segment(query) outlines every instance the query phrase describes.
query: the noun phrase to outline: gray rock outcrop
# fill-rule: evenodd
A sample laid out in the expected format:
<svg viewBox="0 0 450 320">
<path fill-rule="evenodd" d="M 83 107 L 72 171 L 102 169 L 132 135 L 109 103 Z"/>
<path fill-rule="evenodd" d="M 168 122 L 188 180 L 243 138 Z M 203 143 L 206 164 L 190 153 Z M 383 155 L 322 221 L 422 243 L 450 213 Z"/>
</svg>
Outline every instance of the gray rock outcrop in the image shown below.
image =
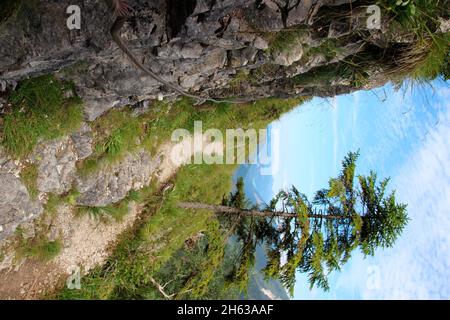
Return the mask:
<svg viewBox="0 0 450 320">
<path fill-rule="evenodd" d="M 95 173 L 86 177 L 78 177 L 76 183 L 77 189 L 80 194 L 77 200 L 77 204 L 85 206 L 96 206 L 100 207 L 115 203 L 125 198 L 130 190 L 138 190 L 149 184 L 154 175 L 157 171 L 158 167 L 161 162 L 158 156 L 154 160 L 148 152 L 142 150 L 134 154 L 128 154 L 125 158 L 118 162 L 109 166 L 102 168 Z"/>
<path fill-rule="evenodd" d="M 335 54 L 353 47 L 348 56 L 363 55 L 366 51 L 395 54 L 395 50 L 388 49 L 408 42 L 409 35 L 384 12 L 380 29 L 367 29 L 367 0 L 225 0 L 221 1 L 203 0 L 129 0 L 133 10 L 122 32 L 122 37 L 139 60 L 148 68 L 170 82 L 198 95 L 218 98 L 232 96 L 248 101 L 265 97 L 301 95 L 330 96 L 379 85 L 379 81 L 371 83 L 372 76 L 383 71 L 380 63 L 367 67 L 367 81 L 362 84 L 351 82 L 350 75 L 341 75 L 344 79 L 318 86 L 296 81 L 296 77 L 303 76 L 311 77 L 327 64 L 336 67 L 347 55 Z M 136 104 L 142 101 L 176 94 L 137 69 L 112 41 L 109 33 L 114 17 L 105 1 L 64 0 L 31 2 L 20 0 L 6 0 L 21 4 L 16 11 L 1 22 L 0 43 L 0 76 L 2 87 L 12 88 L 19 79 L 55 72 L 62 78 L 74 81 L 78 93 L 85 102 L 86 119 L 92 121 L 111 108 Z M 68 30 L 66 26 L 66 8 L 70 5 L 80 5 L 82 20 L 81 30 Z M 322 50 L 309 50 L 322 46 L 325 39 L 332 40 L 337 50 L 323 54 Z M 249 78 L 236 88 L 233 80 L 242 68 L 246 69 Z M 272 50 L 274 40 L 279 43 L 278 49 Z M 395 61 L 387 55 L 386 61 Z"/>
<path fill-rule="evenodd" d="M 18 177 L 11 173 L 4 173 L 0 168 L 0 240 L 2 240 L 12 233 L 16 228 L 20 224 L 33 219 L 42 213 L 43 209 L 42 205 L 37 201 L 32 200 L 26 188 Z"/>
</svg>

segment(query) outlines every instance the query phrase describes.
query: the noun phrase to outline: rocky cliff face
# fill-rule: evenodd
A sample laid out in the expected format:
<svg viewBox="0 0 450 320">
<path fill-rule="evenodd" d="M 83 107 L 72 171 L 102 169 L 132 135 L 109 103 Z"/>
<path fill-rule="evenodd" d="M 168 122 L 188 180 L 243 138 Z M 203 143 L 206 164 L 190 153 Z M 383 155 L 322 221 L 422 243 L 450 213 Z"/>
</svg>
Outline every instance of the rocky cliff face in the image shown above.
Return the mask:
<svg viewBox="0 0 450 320">
<path fill-rule="evenodd" d="M 343 0 L 181 0 L 129 0 L 133 9 L 122 32 L 122 37 L 139 60 L 148 68 L 170 82 L 205 97 L 238 97 L 249 100 L 270 96 L 289 96 L 308 95 L 329 96 L 379 85 L 386 81 L 383 71 L 404 46 L 415 40 L 410 31 L 402 29 L 390 15 L 383 12 L 379 29 L 368 29 L 368 6 L 372 1 Z M 17 80 L 42 74 L 57 72 L 60 77 L 73 80 L 79 93 L 86 103 L 86 118 L 92 121 L 110 108 L 175 94 L 159 83 L 136 69 L 111 40 L 109 32 L 114 18 L 105 1 L 85 0 L 47 1 L 16 1 L 15 11 L 0 25 L 0 71 L 3 89 L 13 87 Z M 81 7 L 81 29 L 69 31 L 66 25 L 66 8 L 73 3 Z M 364 60 L 376 61 L 382 54 L 385 65 L 378 63 L 366 64 L 363 72 L 353 67 Z M 328 72 L 334 75 L 327 78 L 322 75 Z M 345 65 L 341 61 L 353 62 Z"/>
</svg>

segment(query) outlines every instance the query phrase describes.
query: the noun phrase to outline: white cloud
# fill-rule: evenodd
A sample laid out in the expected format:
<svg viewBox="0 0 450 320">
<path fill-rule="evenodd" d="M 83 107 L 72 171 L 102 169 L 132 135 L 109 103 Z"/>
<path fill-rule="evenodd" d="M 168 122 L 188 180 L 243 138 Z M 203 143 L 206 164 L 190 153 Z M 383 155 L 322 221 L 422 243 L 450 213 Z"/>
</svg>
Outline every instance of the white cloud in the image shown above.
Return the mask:
<svg viewBox="0 0 450 320">
<path fill-rule="evenodd" d="M 366 289 L 362 291 L 362 298 L 413 299 L 450 299 L 450 293 L 450 128 L 450 103 L 446 112 L 439 115 L 439 124 L 434 128 L 429 128 L 429 133 L 419 151 L 413 155 L 392 182 L 397 190 L 397 196 L 399 200 L 408 204 L 408 210 L 411 220 L 404 233 L 394 247 L 377 253 L 375 260 L 381 271 L 381 290 L 372 290 Z"/>
<path fill-rule="evenodd" d="M 397 200 L 408 204 L 408 212 L 411 220 L 394 247 L 377 251 L 374 257 L 364 258 L 359 252 L 355 252 L 349 263 L 343 266 L 342 272 L 335 272 L 330 275 L 331 292 L 325 292 L 316 288 L 309 292 L 305 287 L 306 279 L 305 274 L 300 274 L 296 288 L 296 297 L 302 299 L 407 299 L 450 299 L 450 98 L 450 88 L 440 86 L 434 97 L 426 97 L 411 92 L 390 92 L 386 105 L 375 105 L 376 109 L 363 111 L 364 113 L 377 111 L 377 115 L 369 119 L 371 122 L 355 128 L 355 133 L 361 135 L 360 141 L 364 144 L 364 165 L 375 169 L 382 177 L 386 173 L 394 177 L 389 185 L 397 191 Z M 373 145 L 367 144 L 366 128 L 372 128 Z M 362 115 L 359 121 L 366 121 Z M 408 109 L 412 112 L 403 115 Z M 395 171 L 391 171 L 394 164 Z"/>
</svg>

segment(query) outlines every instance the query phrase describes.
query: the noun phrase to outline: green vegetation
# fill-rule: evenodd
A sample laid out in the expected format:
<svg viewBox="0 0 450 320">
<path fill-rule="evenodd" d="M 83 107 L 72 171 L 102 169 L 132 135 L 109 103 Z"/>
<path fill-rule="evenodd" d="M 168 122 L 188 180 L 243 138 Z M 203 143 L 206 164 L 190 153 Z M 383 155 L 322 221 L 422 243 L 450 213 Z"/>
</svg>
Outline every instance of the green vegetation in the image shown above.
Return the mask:
<svg viewBox="0 0 450 320">
<path fill-rule="evenodd" d="M 87 214 L 93 218 L 102 220 L 106 221 L 110 217 L 117 221 L 122 221 L 124 217 L 128 214 L 130 202 L 142 202 L 142 199 L 144 199 L 146 194 L 148 194 L 149 190 L 153 190 L 154 186 L 144 188 L 139 191 L 130 191 L 126 198 L 115 204 L 110 205 L 101 207 L 81 206 L 75 206 L 78 215 Z"/>
<path fill-rule="evenodd" d="M 163 298 L 151 281 L 151 277 L 161 282 L 166 263 L 174 265 L 173 255 L 177 253 L 181 254 L 186 239 L 201 232 L 211 236 L 216 235 L 218 223 L 214 216 L 207 212 L 200 214 L 187 212 L 177 207 L 176 203 L 180 200 L 195 199 L 206 199 L 217 202 L 231 187 L 230 177 L 236 166 L 191 165 L 182 168 L 173 182 L 173 187 L 168 189 L 164 188 L 158 192 L 154 189 L 149 191 L 145 196 L 146 212 L 147 218 L 143 224 L 125 235 L 106 265 L 95 269 L 82 279 L 82 289 L 78 291 L 65 289 L 57 296 L 62 299 L 96 299 L 151 298 Z M 180 281 L 183 277 L 174 280 Z"/>
<path fill-rule="evenodd" d="M 142 121 L 131 116 L 130 110 L 111 110 L 107 115 L 102 117 L 95 122 L 93 126 L 93 137 L 96 143 L 94 149 L 94 154 L 82 163 L 79 168 L 80 174 L 85 175 L 90 173 L 96 169 L 102 164 L 107 163 L 112 163 L 122 158 L 126 153 L 135 150 L 140 142 L 138 138 L 144 136 L 144 127 Z"/>
<path fill-rule="evenodd" d="M 298 85 L 310 87 L 332 87 L 332 85 L 338 81 L 343 81 L 356 88 L 361 88 L 367 83 L 369 76 L 365 69 L 364 65 L 362 61 L 360 63 L 343 61 L 344 62 L 335 63 L 315 68 L 307 73 L 298 75 L 292 78 L 291 81 Z"/>
<path fill-rule="evenodd" d="M 166 293 L 174 298 L 212 298 L 216 297 L 237 298 L 238 294 L 245 291 L 246 282 L 230 282 L 228 276 L 231 269 L 227 257 L 234 252 L 227 249 L 228 231 L 211 212 L 206 210 L 201 213 L 185 211 L 177 206 L 178 201 L 207 201 L 213 203 L 220 201 L 231 189 L 231 177 L 236 167 L 235 165 L 188 165 L 179 170 L 174 180 L 158 189 L 154 185 L 138 192 L 131 192 L 127 198 L 136 201 L 145 206 L 144 212 L 136 225 L 120 239 L 119 244 L 106 264 L 91 271 L 82 280 L 82 290 L 73 290 L 65 289 L 55 295 L 61 299 L 140 299 L 147 298 L 164 299 L 163 295 L 153 281 L 165 287 Z M 112 111 L 94 124 L 95 137 L 99 145 L 104 145 L 111 133 L 110 128 L 120 129 L 129 120 L 139 122 L 138 127 L 144 129 L 135 131 L 136 137 L 127 136 L 126 141 L 138 141 L 146 148 L 155 148 L 161 143 L 170 139 L 172 130 L 179 128 L 193 129 L 193 121 L 203 121 L 204 130 L 211 128 L 225 129 L 238 127 L 259 129 L 264 128 L 283 113 L 300 104 L 305 99 L 268 99 L 257 102 L 256 105 L 232 105 L 222 104 L 213 108 L 195 108 L 189 99 L 183 99 L 175 103 L 155 103 L 148 114 L 133 118 L 129 109 Z M 80 208 L 94 215 L 107 215 L 111 213 L 111 208 Z M 190 246 L 186 245 L 186 240 L 195 238 L 200 233 L 203 240 L 196 241 Z M 125 148 L 116 155 L 133 150 L 137 145 L 129 149 L 129 143 L 124 143 Z M 94 157 L 108 159 L 105 152 L 100 152 Z M 152 143 L 147 143 L 146 136 L 152 137 Z M 177 271 L 182 266 L 186 267 L 183 273 Z M 115 206 L 123 207 L 127 200 Z"/>
<path fill-rule="evenodd" d="M 383 8 L 398 21 L 401 23 L 404 28 L 419 35 L 426 33 L 430 33 L 435 30 L 438 24 L 437 17 L 442 17 L 448 9 L 448 0 L 378 0 L 378 4 Z"/>
<path fill-rule="evenodd" d="M 34 230 L 31 236 L 25 236 L 25 230 L 21 227 L 16 228 L 16 235 L 14 243 L 16 255 L 16 258 L 31 258 L 40 260 L 46 262 L 51 260 L 58 255 L 62 248 L 62 243 L 58 236 L 55 240 L 48 240 L 49 235 L 52 231 L 52 225 L 53 221 L 56 216 L 58 207 L 65 203 L 69 203 L 69 200 L 76 192 L 70 192 L 64 195 L 57 195 L 49 192 L 47 201 L 44 206 L 43 214 L 34 222 L 33 227 Z"/>
<path fill-rule="evenodd" d="M 151 111 L 139 116 L 134 116 L 131 108 L 116 109 L 112 110 L 93 123 L 93 136 L 96 143 L 93 155 L 79 164 L 78 170 L 81 175 L 86 175 L 96 171 L 102 166 L 108 165 L 123 158 L 128 153 L 143 148 L 154 155 L 162 143 L 170 141 L 172 133 L 175 129 L 183 128 L 193 132 L 194 121 L 202 121 L 204 129 L 215 128 L 222 130 L 241 126 L 245 129 L 252 119 L 251 127 L 259 128 L 270 119 L 275 119 L 285 112 L 305 101 L 307 98 L 287 99 L 281 99 L 271 98 L 258 101 L 254 104 L 233 105 L 224 103 L 219 105 L 207 105 L 200 108 L 195 107 L 191 99 L 184 98 L 175 102 L 163 102 L 155 101 L 151 107 Z"/>
<path fill-rule="evenodd" d="M 450 47 L 450 33 L 444 34 L 425 35 L 411 43 L 398 46 L 394 51 L 387 53 L 374 46 L 369 46 L 365 50 L 343 60 L 338 62 L 318 67 L 313 69 L 306 73 L 295 76 L 291 80 L 297 85 L 308 87 L 330 87 L 341 81 L 341 83 L 356 88 L 363 88 L 368 82 L 372 73 L 376 73 L 380 70 L 385 78 L 389 79 L 400 86 L 404 81 L 411 81 L 414 83 L 426 83 L 441 75 L 445 77 L 446 71 L 448 76 L 448 67 Z M 320 53 L 322 50 L 329 51 L 329 55 L 327 59 L 332 59 L 334 54 L 338 54 L 338 49 L 332 49 L 336 44 L 327 44 L 323 50 L 322 46 L 315 48 L 311 48 L 306 51 L 306 55 Z"/>
<path fill-rule="evenodd" d="M 233 268 L 232 263 L 233 263 L 231 246 L 226 246 L 227 252 L 211 250 L 211 246 L 215 245 L 215 241 L 210 236 L 200 233 L 188 239 L 182 249 L 178 250 L 164 266 L 155 274 L 155 278 L 160 283 L 166 284 L 165 293 L 175 293 L 174 298 L 180 299 L 185 298 L 193 299 L 197 298 L 202 299 L 236 299 L 243 292 L 237 283 L 231 284 L 229 276 Z M 215 274 L 205 273 L 204 266 L 209 266 L 211 260 L 219 262 L 214 265 L 214 267 L 207 268 Z M 203 286 L 196 286 L 200 274 L 203 274 Z M 222 237 L 218 237 L 219 241 L 217 244 L 225 248 Z M 159 291 L 157 295 L 148 297 L 157 299 L 161 296 Z M 211 257 L 214 252 L 216 257 Z"/>
<path fill-rule="evenodd" d="M 72 206 L 76 205 L 77 198 L 78 198 L 80 194 L 77 189 L 73 188 L 66 194 L 60 196 L 60 201 L 69 205 L 73 205 Z"/>
<path fill-rule="evenodd" d="M 45 213 L 49 215 L 49 216 L 53 218 L 56 214 L 57 212 L 58 206 L 62 204 L 63 200 L 62 196 L 57 195 L 52 193 L 51 192 L 48 196 L 47 203 L 46 201 L 45 208 Z"/>
<path fill-rule="evenodd" d="M 396 65 L 388 70 L 389 75 L 395 80 L 402 81 L 405 79 L 409 79 L 418 82 L 428 82 L 436 78 L 441 75 L 445 75 L 446 67 L 448 71 L 448 66 L 450 50 L 450 33 L 438 34 L 431 36 L 426 36 L 420 39 L 415 43 L 402 48 Z"/>
<path fill-rule="evenodd" d="M 37 235 L 33 238 L 25 239 L 22 228 L 18 228 L 16 231 L 17 240 L 16 255 L 19 258 L 32 258 L 44 261 L 49 261 L 58 255 L 62 247 L 60 240 L 49 241 L 43 232 Z"/>
<path fill-rule="evenodd" d="M 369 176 L 355 176 L 357 153 L 348 153 L 342 164 L 342 171 L 338 177 L 329 179 L 329 188 L 317 191 L 312 201 L 294 187 L 288 191 L 282 191 L 264 208 L 250 208 L 245 200 L 243 181 L 238 181 L 236 191 L 222 201 L 222 206 L 197 202 L 179 203 L 179 207 L 200 210 L 208 209 L 222 215 L 231 222 L 231 229 L 241 245 L 238 261 L 231 277 L 248 283 L 248 271 L 254 264 L 256 247 L 263 245 L 267 246 L 268 260 L 264 272 L 270 278 L 279 279 L 292 296 L 298 271 L 308 274 L 311 288 L 316 285 L 328 291 L 328 275 L 346 263 L 355 249 L 359 248 L 364 255 L 374 255 L 376 249 L 392 247 L 408 222 L 406 204 L 396 203 L 395 192 L 387 193 L 388 178 L 377 183 L 377 175 L 372 171 Z M 286 263 L 282 263 L 281 254 L 287 257 Z M 355 184 L 356 179 L 360 184 Z"/>
<path fill-rule="evenodd" d="M 269 52 L 282 51 L 290 48 L 291 46 L 296 45 L 300 42 L 301 44 L 301 40 L 308 32 L 306 28 L 298 28 L 294 29 L 285 29 L 279 32 L 274 33 L 270 34 L 270 32 L 266 37 L 269 42 Z"/>
<path fill-rule="evenodd" d="M 408 79 L 418 82 L 427 82 L 434 79 L 440 75 L 445 74 L 445 67 L 448 66 L 450 47 L 450 33 L 440 33 L 438 30 L 440 26 L 439 18 L 442 18 L 448 15 L 448 0 L 381 0 L 377 3 L 400 24 L 402 28 L 414 36 L 416 41 L 406 45 L 399 49 L 399 58 L 395 59 L 396 64 L 389 69 L 388 74 L 398 82 Z"/>
<path fill-rule="evenodd" d="M 364 88 L 373 74 L 377 74 L 377 78 L 390 80 L 400 86 L 403 82 L 420 83 L 426 83 L 440 76 L 448 79 L 449 75 L 450 32 L 444 33 L 439 31 L 441 20 L 448 16 L 448 0 L 380 0 L 376 2 L 382 9 L 382 14 L 389 17 L 389 32 L 394 37 L 401 36 L 407 40 L 403 42 L 394 44 L 387 48 L 373 45 L 372 35 L 359 34 L 365 43 L 361 51 L 348 57 L 344 60 L 330 65 L 322 65 L 292 79 L 295 84 L 308 87 L 326 87 L 345 86 L 357 88 Z M 304 46 L 303 56 L 299 64 L 305 63 L 313 56 L 322 55 L 329 61 L 333 60 L 342 51 L 341 46 L 348 42 L 348 38 L 343 37 L 336 39 L 325 39 L 320 45 L 313 47 Z M 287 29 L 268 36 L 271 52 L 284 50 L 304 37 L 306 30 Z M 259 77 L 257 69 L 252 76 L 259 80 L 267 72 L 271 75 L 280 71 L 279 68 L 270 68 L 262 71 Z M 325 18 L 346 20 L 349 16 L 343 16 L 336 13 L 331 13 Z"/>
<path fill-rule="evenodd" d="M 52 139 L 69 133 L 77 129 L 82 121 L 83 117 L 80 99 L 76 97 L 70 98 L 65 98 L 66 93 L 74 95 L 73 89 L 70 84 L 61 82 L 50 75 L 27 80 L 20 83 L 18 89 L 11 94 L 8 101 L 13 106 L 5 116 L 2 131 L 2 142 L 8 152 L 17 157 L 24 157 L 31 153 L 34 147 L 40 139 Z"/>
<path fill-rule="evenodd" d="M 68 196 L 52 194 L 50 193 L 46 202 L 43 213 L 33 224 L 34 231 L 31 237 L 25 237 L 25 230 L 21 227 L 16 228 L 16 235 L 14 245 L 16 248 L 16 258 L 31 258 L 40 260 L 46 262 L 51 260 L 58 255 L 62 248 L 62 242 L 57 238 L 49 241 L 48 236 L 51 231 L 52 226 L 52 222 L 56 215 L 58 207 L 65 202 Z"/>
<path fill-rule="evenodd" d="M 24 184 L 27 188 L 29 194 L 32 199 L 35 199 L 38 195 L 39 192 L 37 188 L 38 169 L 35 164 L 28 164 L 21 170 L 20 175 L 21 179 Z"/>
<path fill-rule="evenodd" d="M 249 71 L 245 69 L 240 69 L 242 70 L 239 70 L 229 84 L 231 88 L 231 90 L 235 89 L 237 91 L 241 90 L 241 88 L 244 84 L 248 82 L 252 82 L 253 79 L 251 78 L 250 73 Z"/>
<path fill-rule="evenodd" d="M 338 54 L 342 52 L 342 50 L 339 46 L 339 42 L 338 39 L 334 39 L 326 38 L 319 46 L 313 47 L 306 47 L 305 49 L 304 56 L 301 60 L 310 58 L 308 57 L 313 57 L 319 55 L 323 55 L 327 61 L 329 61 L 335 58 Z"/>
</svg>

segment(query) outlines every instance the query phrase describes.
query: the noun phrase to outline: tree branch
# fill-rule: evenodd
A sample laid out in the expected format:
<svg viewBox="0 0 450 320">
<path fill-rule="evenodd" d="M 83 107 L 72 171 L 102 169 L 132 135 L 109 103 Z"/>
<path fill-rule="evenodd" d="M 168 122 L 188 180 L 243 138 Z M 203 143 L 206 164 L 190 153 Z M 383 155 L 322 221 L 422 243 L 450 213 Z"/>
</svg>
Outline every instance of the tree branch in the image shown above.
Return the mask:
<svg viewBox="0 0 450 320">
<path fill-rule="evenodd" d="M 158 290 L 167 300 L 171 300 L 175 295 L 176 294 L 170 294 L 172 295 L 167 294 L 164 290 L 166 285 L 171 282 L 166 283 L 164 286 L 162 286 L 152 277 L 150 277 L 150 280 L 152 283 Z"/>
</svg>

